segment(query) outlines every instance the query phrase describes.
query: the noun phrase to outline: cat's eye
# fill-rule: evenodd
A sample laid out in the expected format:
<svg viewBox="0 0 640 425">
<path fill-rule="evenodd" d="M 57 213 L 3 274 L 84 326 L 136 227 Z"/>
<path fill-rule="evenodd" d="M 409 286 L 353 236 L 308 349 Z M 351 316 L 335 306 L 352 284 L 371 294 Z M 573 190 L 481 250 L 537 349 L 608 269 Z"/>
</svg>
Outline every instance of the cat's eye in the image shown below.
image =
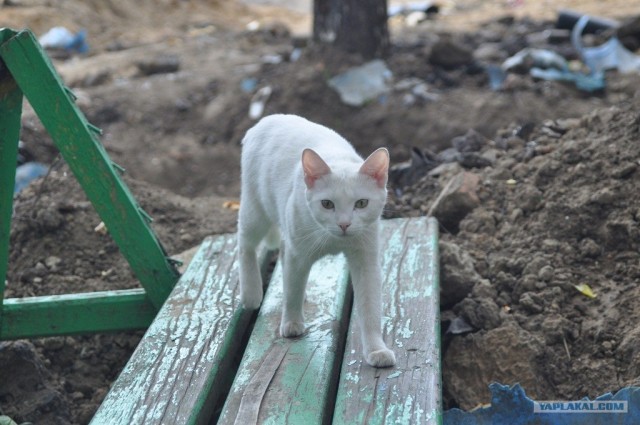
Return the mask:
<svg viewBox="0 0 640 425">
<path fill-rule="evenodd" d="M 367 207 L 368 203 L 368 200 L 366 199 L 360 199 L 355 202 L 355 208 L 357 208 L 361 209 Z"/>
<path fill-rule="evenodd" d="M 321 205 L 326 209 L 334 209 L 334 203 L 330 200 L 321 200 Z"/>
</svg>

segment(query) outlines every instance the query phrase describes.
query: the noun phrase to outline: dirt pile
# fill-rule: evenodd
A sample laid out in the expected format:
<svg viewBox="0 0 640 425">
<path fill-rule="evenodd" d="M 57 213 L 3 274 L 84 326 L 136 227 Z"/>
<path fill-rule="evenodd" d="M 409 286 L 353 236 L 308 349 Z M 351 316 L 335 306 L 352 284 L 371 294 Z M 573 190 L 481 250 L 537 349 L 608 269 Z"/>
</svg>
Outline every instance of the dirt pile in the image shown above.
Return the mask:
<svg viewBox="0 0 640 425">
<path fill-rule="evenodd" d="M 487 384 L 494 381 L 510 384 L 518 382 L 535 398 L 576 400 L 586 396 L 592 397 L 627 386 L 640 384 L 637 365 L 640 348 L 637 339 L 640 303 L 639 279 L 640 203 L 636 195 L 640 185 L 640 155 L 637 145 L 640 135 L 640 118 L 637 101 L 625 105 L 595 111 L 579 119 L 548 121 L 534 128 L 526 139 L 519 138 L 517 127 L 504 129 L 477 151 L 482 157 L 491 158 L 491 165 L 470 170 L 480 178 L 475 193 L 480 201 L 476 207 L 457 223 L 455 230 L 445 228 L 442 234 L 442 291 L 444 344 L 443 371 L 445 395 L 448 405 L 468 409 L 488 400 Z M 406 188 L 394 207 L 403 211 L 415 211 L 416 204 L 429 206 L 452 177 L 446 174 L 439 176 L 426 176 L 412 186 Z M 575 287 L 588 284 L 596 296 L 591 299 Z M 460 163 L 451 163 L 449 172 L 463 173 Z"/>
</svg>

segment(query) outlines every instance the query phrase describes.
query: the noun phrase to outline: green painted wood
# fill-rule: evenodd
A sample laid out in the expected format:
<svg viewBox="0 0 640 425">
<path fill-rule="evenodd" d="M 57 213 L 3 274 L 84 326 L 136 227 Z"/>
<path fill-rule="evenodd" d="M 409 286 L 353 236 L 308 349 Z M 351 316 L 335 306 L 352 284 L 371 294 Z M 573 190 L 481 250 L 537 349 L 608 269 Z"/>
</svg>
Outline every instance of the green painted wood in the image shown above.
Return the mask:
<svg viewBox="0 0 640 425">
<path fill-rule="evenodd" d="M 102 144 L 97 140 L 94 129 L 73 102 L 63 83 L 31 32 L 27 30 L 12 35 L 4 30 L 3 35 L 4 41 L 0 46 L 0 56 L 43 124 L 81 185 L 150 298 L 158 310 L 167 297 L 178 278 L 178 273 L 168 260 L 166 254 L 127 187 L 117 174 Z"/>
<path fill-rule="evenodd" d="M 232 378 L 232 360 L 239 358 L 243 336 L 248 330 L 252 313 L 239 307 L 236 235 L 222 235 L 205 239 L 192 261 L 153 322 L 91 422 L 92 425 L 145 424 L 183 424 L 208 423 L 222 394 L 230 386 Z M 261 263 L 265 263 L 266 255 L 262 255 Z"/>
<path fill-rule="evenodd" d="M 341 255 L 326 257 L 318 261 L 311 270 L 305 305 L 307 331 L 301 338 L 286 339 L 279 336 L 279 329 L 282 300 L 282 271 L 279 262 L 276 268 L 238 372 L 217 424 L 316 424 L 327 423 L 330 419 L 334 401 L 335 391 L 351 296 L 346 261 Z"/>
<path fill-rule="evenodd" d="M 93 332 L 106 332 L 145 329 L 150 325 L 157 312 L 142 289 L 133 289 L 61 295 L 20 298 L 9 298 L 4 301 L 4 317 L 0 331 L 0 339 L 4 340 L 78 334 Z"/>
<path fill-rule="evenodd" d="M 356 321 L 352 320 L 344 355 L 333 423 L 338 424 L 442 424 L 440 346 L 439 299 L 438 229 L 436 220 L 431 218 L 383 220 L 382 233 L 383 295 L 384 337 L 396 354 L 397 366 L 386 369 L 376 369 L 369 366 L 362 359 L 359 332 Z"/>
<path fill-rule="evenodd" d="M 3 303 L 6 275 L 8 267 L 10 228 L 13 205 L 13 196 L 21 120 L 22 102 L 23 94 L 10 74 L 0 58 L 0 328 L 3 321 Z M 14 34 L 8 30 L 0 30 L 0 44 Z"/>
</svg>

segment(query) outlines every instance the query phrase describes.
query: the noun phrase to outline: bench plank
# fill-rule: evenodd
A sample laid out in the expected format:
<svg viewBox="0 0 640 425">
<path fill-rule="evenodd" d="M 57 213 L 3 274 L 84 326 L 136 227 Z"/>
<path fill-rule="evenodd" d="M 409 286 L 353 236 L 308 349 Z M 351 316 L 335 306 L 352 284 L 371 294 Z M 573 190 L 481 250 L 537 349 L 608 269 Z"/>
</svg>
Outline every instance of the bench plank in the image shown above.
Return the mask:
<svg viewBox="0 0 640 425">
<path fill-rule="evenodd" d="M 362 359 L 359 332 L 355 320 L 351 321 L 342 367 L 333 424 L 434 424 L 442 422 L 441 399 L 440 354 L 438 228 L 437 220 L 430 218 L 408 219 L 383 221 L 382 232 L 383 295 L 384 337 L 396 354 L 397 366 L 386 369 L 376 369 L 369 366 Z"/>
<path fill-rule="evenodd" d="M 305 311 L 307 330 L 301 338 L 287 339 L 279 336 L 279 329 L 282 301 L 282 270 L 278 262 L 239 370 L 219 420 L 219 424 L 239 424 L 246 425 L 258 423 L 321 424 L 330 420 L 335 394 L 335 389 L 346 331 L 351 298 L 350 288 L 348 284 L 348 269 L 344 255 L 326 257 L 318 261 L 311 270 L 305 304 Z"/>
<path fill-rule="evenodd" d="M 231 360 L 239 354 L 242 337 L 249 325 L 251 314 L 238 307 L 238 297 L 236 288 L 238 280 L 236 235 L 222 235 L 205 239 L 189 266 L 166 301 L 91 422 L 92 425 L 135 424 L 160 424 L 171 423 L 182 424 L 205 423 L 209 421 L 221 391 L 225 386 L 220 383 L 227 381 L 227 387 L 231 380 Z"/>
</svg>

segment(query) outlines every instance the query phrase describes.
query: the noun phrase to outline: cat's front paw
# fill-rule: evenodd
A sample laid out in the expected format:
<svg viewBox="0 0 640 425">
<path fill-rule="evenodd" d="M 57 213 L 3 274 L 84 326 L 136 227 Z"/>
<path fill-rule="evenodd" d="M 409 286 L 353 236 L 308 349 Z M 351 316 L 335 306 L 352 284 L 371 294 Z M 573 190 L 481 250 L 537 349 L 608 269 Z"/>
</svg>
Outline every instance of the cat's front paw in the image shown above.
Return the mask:
<svg viewBox="0 0 640 425">
<path fill-rule="evenodd" d="M 244 308 L 248 310 L 254 310 L 259 308 L 261 304 L 263 297 L 263 291 L 242 291 L 240 296 L 240 300 Z"/>
<path fill-rule="evenodd" d="M 297 337 L 303 334 L 305 330 L 305 326 L 303 322 L 289 321 L 281 323 L 280 332 L 283 337 L 290 338 Z"/>
<path fill-rule="evenodd" d="M 380 350 L 369 352 L 371 353 L 366 354 L 366 360 L 368 364 L 374 367 L 381 368 L 394 366 L 396 362 L 395 355 L 391 350 L 385 348 Z"/>
</svg>

